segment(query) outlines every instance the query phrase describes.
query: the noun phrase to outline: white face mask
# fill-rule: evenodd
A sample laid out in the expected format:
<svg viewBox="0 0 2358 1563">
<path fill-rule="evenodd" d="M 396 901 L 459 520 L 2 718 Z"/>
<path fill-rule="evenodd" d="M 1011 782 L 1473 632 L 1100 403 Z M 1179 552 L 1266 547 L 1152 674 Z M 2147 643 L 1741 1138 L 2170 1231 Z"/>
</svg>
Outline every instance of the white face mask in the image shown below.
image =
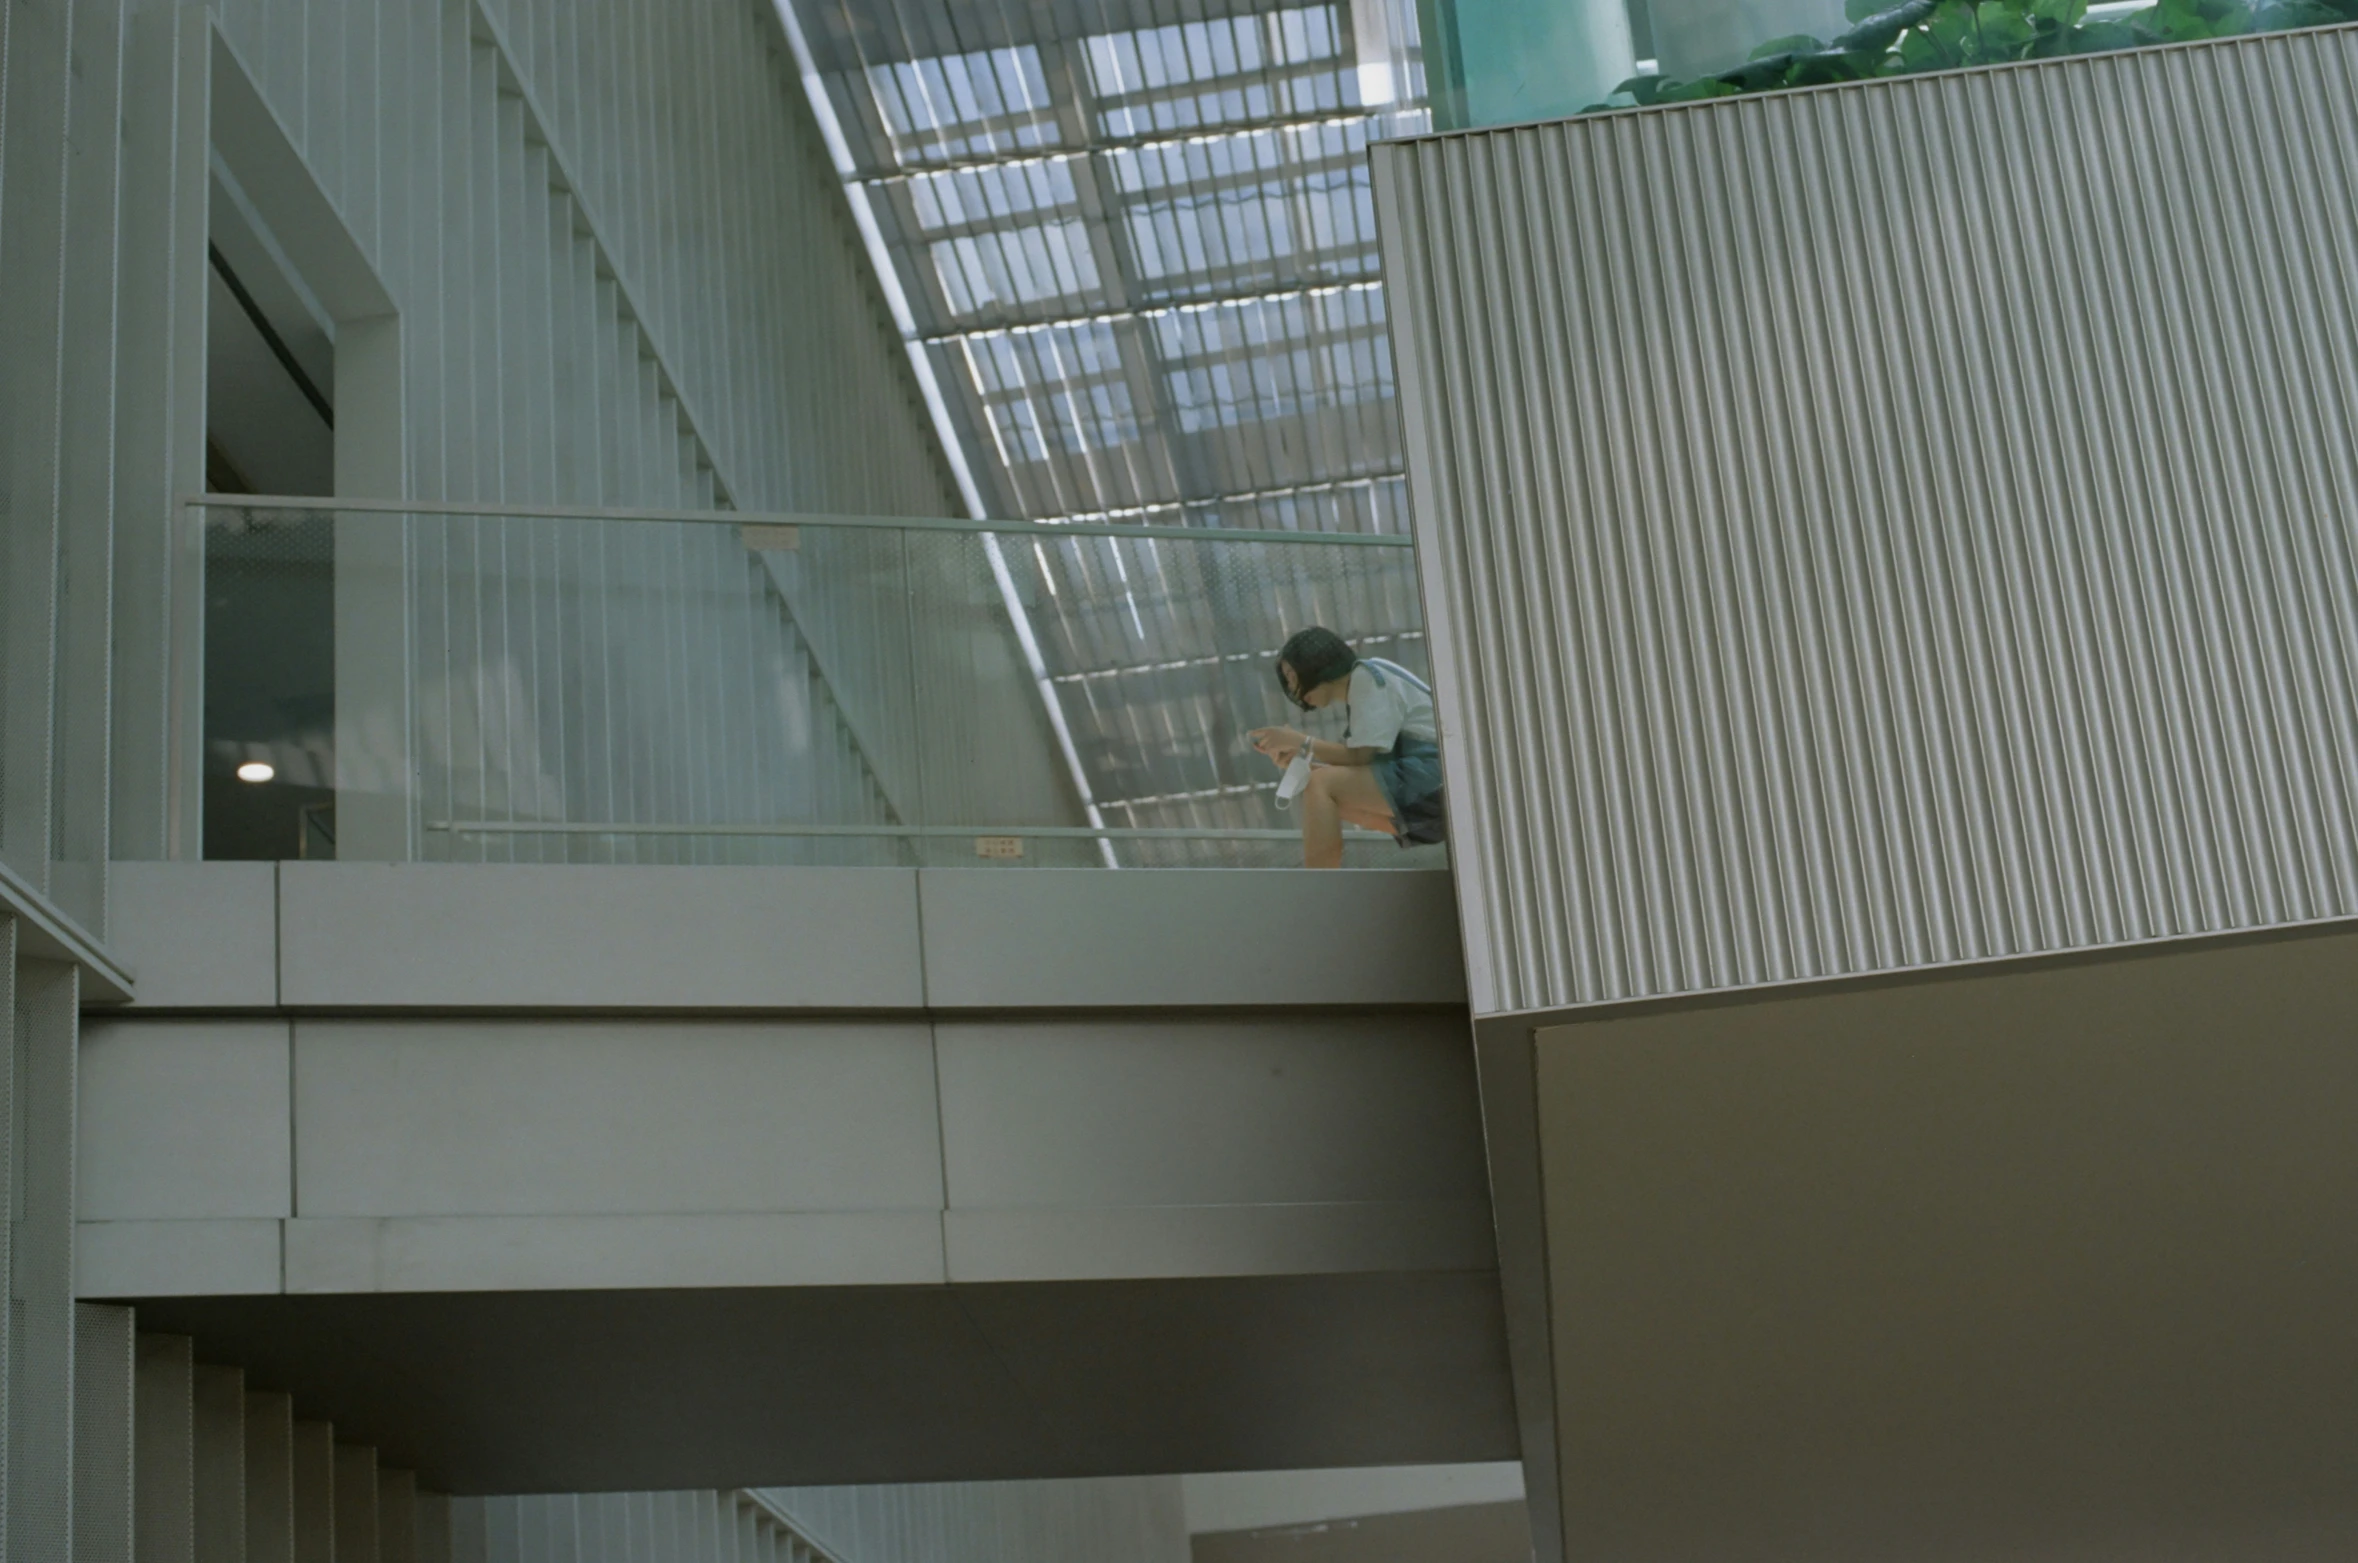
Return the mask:
<svg viewBox="0 0 2358 1563">
<path fill-rule="evenodd" d="M 1281 778 L 1276 795 L 1279 808 L 1290 808 L 1292 800 L 1306 788 L 1311 772 L 1311 762 L 1308 744 L 1303 746 L 1295 755 Z"/>
</svg>

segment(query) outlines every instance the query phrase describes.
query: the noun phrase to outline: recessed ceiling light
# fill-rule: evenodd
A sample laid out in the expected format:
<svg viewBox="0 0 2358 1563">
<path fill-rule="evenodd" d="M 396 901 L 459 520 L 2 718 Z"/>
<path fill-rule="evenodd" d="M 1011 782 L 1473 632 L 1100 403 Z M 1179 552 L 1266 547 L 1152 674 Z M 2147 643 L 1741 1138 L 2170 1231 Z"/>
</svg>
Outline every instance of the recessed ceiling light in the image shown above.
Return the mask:
<svg viewBox="0 0 2358 1563">
<path fill-rule="evenodd" d="M 236 775 L 240 780 L 251 783 L 261 783 L 273 780 L 275 776 L 275 769 L 270 763 L 262 761 L 249 761 L 237 766 Z"/>
</svg>

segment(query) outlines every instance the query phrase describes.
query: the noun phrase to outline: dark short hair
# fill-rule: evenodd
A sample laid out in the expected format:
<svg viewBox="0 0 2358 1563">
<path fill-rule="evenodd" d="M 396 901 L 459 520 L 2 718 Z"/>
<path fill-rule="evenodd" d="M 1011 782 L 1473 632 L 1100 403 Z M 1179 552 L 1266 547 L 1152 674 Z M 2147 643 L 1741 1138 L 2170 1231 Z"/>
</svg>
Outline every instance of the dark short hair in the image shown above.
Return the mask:
<svg viewBox="0 0 2358 1563">
<path fill-rule="evenodd" d="M 1294 687 L 1285 692 L 1299 705 L 1303 696 L 1317 686 L 1348 675 L 1358 665 L 1358 659 L 1348 644 L 1331 629 L 1315 626 L 1294 633 L 1279 651 L 1277 675 L 1281 688 L 1285 687 L 1284 669 L 1291 667 L 1295 677 Z"/>
</svg>

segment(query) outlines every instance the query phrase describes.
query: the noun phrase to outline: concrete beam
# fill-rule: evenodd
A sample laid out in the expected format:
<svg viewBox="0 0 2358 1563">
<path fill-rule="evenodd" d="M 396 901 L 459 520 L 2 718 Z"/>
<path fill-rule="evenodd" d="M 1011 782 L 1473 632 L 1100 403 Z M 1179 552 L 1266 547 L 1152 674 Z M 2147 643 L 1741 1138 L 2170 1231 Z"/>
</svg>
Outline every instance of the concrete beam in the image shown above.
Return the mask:
<svg viewBox="0 0 2358 1563">
<path fill-rule="evenodd" d="M 90 1020 L 81 1111 L 82 1287 L 91 1296 L 987 1282 L 1490 1269 L 1494 1263 L 1472 1064 L 1461 1019 L 1441 1012 L 1275 1012 L 1182 1016 L 1042 1014 L 1027 1019 L 480 1017 L 232 1019 L 191 1016 Z"/>
<path fill-rule="evenodd" d="M 144 863 L 115 865 L 112 945 L 141 973 L 133 1010 L 963 1010 L 1463 1007 L 1466 983 L 1449 876 L 1423 872 L 948 870 L 294 863 Z"/>
</svg>

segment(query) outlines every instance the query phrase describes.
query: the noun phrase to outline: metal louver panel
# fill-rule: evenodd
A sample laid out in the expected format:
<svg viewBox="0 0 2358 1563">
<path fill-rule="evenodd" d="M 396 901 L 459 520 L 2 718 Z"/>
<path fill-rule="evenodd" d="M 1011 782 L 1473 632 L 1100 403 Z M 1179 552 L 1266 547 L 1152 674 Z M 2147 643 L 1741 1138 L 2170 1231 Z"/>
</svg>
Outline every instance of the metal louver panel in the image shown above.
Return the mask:
<svg viewBox="0 0 2358 1563">
<path fill-rule="evenodd" d="M 2358 894 L 2358 29 L 2336 28 L 1610 116 L 1375 148 L 1376 182 L 1477 1012 L 1492 1014 L 2349 915 Z"/>
</svg>

